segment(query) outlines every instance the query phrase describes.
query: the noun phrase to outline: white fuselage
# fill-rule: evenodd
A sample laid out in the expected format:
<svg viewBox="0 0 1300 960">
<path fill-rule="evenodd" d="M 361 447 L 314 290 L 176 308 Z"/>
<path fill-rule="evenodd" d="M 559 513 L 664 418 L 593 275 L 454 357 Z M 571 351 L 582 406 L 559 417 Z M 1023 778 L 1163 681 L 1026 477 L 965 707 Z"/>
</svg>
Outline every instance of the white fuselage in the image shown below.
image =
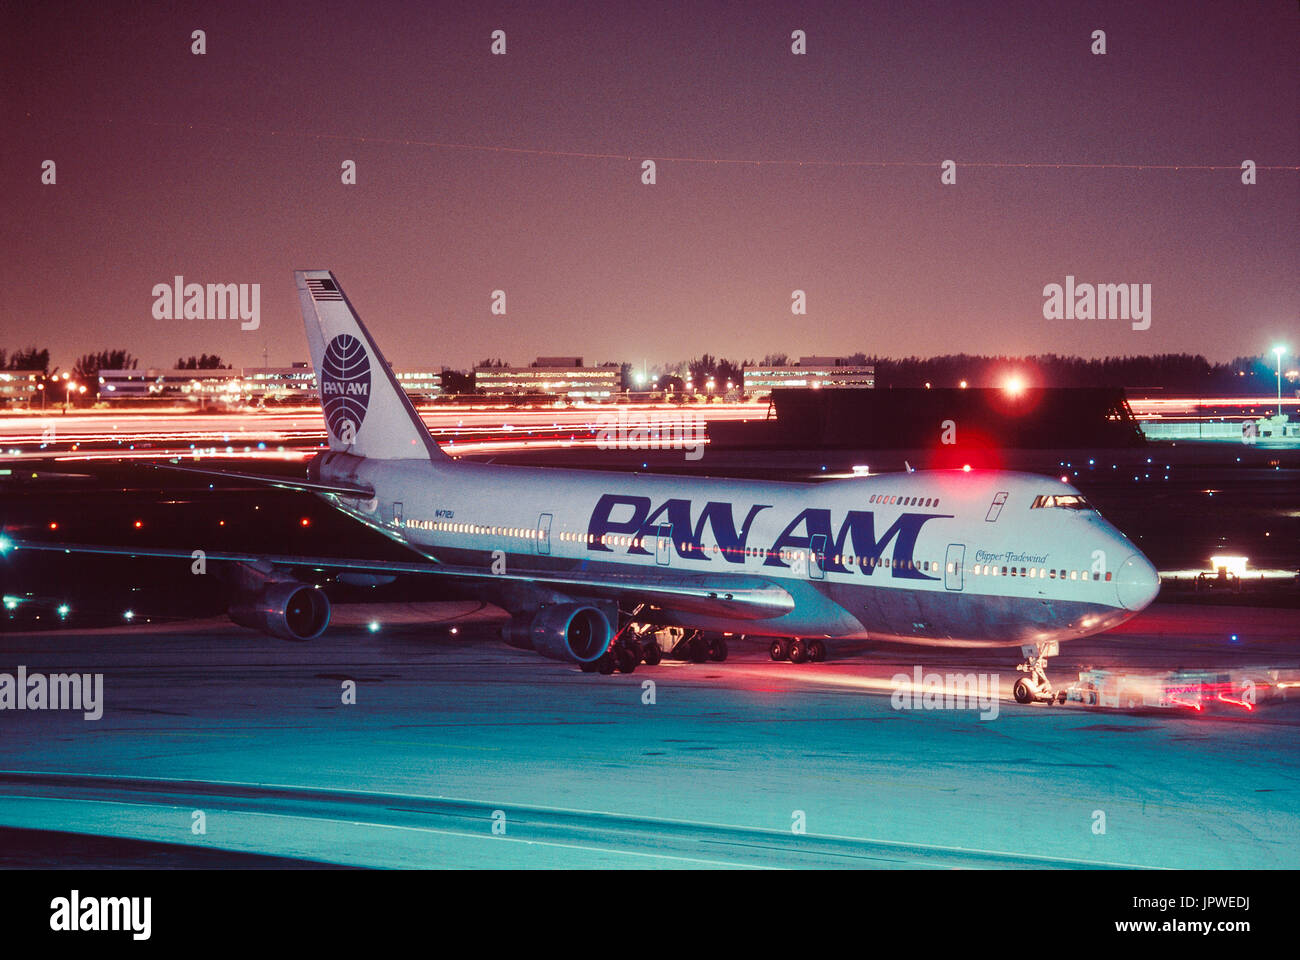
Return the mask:
<svg viewBox="0 0 1300 960">
<path fill-rule="evenodd" d="M 1151 600 L 1159 586 L 1155 569 L 1127 538 L 1088 507 L 1070 484 L 1037 475 L 995 471 L 934 471 L 796 483 L 489 465 L 470 462 L 379 461 L 329 454 L 319 468 L 322 478 L 367 483 L 377 492 L 373 501 L 329 497 L 342 509 L 435 561 L 483 566 L 501 562 L 515 570 L 635 573 L 639 577 L 745 578 L 779 584 L 795 598 L 794 610 L 759 622 L 664 609 L 665 622 L 763 635 L 901 639 L 925 643 L 1017 644 L 1090 635 L 1129 618 Z"/>
</svg>

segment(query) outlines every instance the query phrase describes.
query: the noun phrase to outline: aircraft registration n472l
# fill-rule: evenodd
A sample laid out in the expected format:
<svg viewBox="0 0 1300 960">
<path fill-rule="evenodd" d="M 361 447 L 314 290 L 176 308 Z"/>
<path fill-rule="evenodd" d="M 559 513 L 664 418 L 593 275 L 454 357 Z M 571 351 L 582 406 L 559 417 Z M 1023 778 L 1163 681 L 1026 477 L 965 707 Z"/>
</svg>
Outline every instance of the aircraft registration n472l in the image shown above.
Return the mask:
<svg viewBox="0 0 1300 960">
<path fill-rule="evenodd" d="M 1127 620 L 1151 602 L 1160 587 L 1156 569 L 1126 537 L 1099 515 L 1072 486 L 1053 478 L 1003 471 L 927 471 L 798 483 L 492 465 L 451 459 L 433 440 L 331 271 L 301 270 L 295 276 L 331 448 L 310 461 L 307 479 L 255 478 L 274 485 L 313 491 L 340 510 L 410 549 L 412 561 L 397 563 L 336 558 L 208 554 L 235 565 L 237 594 L 231 613 L 235 621 L 297 640 L 320 635 L 330 616 L 324 593 L 295 579 L 294 569 L 333 570 L 345 578 L 414 573 L 453 577 L 468 591 L 508 610 L 507 641 L 553 658 L 608 670 L 659 658 L 653 630 L 664 627 L 771 638 L 774 658 L 821 659 L 836 640 L 890 639 L 926 644 L 1026 647 L 1018 700 L 1046 699 L 1053 695 L 1042 668 L 1060 641 L 1095 634 Z M 108 552 L 180 556 L 180 552 L 87 548 Z"/>
</svg>

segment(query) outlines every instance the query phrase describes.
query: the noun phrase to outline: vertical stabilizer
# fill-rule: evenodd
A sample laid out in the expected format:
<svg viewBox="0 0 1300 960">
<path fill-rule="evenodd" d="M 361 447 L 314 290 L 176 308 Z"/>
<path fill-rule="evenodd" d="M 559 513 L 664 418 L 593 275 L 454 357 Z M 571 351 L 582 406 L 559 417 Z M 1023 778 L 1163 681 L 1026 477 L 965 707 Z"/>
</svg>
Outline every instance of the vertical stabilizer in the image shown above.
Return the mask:
<svg viewBox="0 0 1300 960">
<path fill-rule="evenodd" d="M 328 433 L 331 450 L 374 459 L 446 459 L 395 378 L 393 372 L 330 270 L 297 270 L 295 279 Z"/>
</svg>

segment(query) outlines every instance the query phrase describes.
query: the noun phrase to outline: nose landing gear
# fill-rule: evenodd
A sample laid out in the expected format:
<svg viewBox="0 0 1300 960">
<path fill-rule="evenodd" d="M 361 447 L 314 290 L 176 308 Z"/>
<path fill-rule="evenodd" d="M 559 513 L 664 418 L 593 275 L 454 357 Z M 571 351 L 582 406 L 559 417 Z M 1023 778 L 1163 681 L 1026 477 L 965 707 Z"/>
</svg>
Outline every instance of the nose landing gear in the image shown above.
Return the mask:
<svg viewBox="0 0 1300 960">
<path fill-rule="evenodd" d="M 1047 641 L 1036 644 L 1022 646 L 1022 655 L 1026 657 L 1025 661 L 1017 665 L 1016 669 L 1027 675 L 1017 680 L 1012 692 L 1017 703 L 1026 704 L 1037 702 L 1054 703 L 1064 703 L 1066 699 L 1066 691 L 1055 691 L 1046 674 L 1046 669 L 1049 658 L 1059 653 L 1059 641 Z"/>
</svg>

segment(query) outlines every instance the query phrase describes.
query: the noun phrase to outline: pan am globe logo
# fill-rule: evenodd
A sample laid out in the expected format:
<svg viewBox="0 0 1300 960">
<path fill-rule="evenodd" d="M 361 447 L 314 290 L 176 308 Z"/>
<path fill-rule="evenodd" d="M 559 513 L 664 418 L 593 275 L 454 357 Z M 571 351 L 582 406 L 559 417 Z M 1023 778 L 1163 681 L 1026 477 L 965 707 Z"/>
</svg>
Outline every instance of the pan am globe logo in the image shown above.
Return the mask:
<svg viewBox="0 0 1300 960">
<path fill-rule="evenodd" d="M 371 378 L 370 363 L 362 342 L 352 335 L 342 334 L 332 338 L 326 349 L 321 368 L 321 392 L 326 422 L 331 433 L 341 441 L 348 444 L 353 443 L 367 411 Z"/>
</svg>

